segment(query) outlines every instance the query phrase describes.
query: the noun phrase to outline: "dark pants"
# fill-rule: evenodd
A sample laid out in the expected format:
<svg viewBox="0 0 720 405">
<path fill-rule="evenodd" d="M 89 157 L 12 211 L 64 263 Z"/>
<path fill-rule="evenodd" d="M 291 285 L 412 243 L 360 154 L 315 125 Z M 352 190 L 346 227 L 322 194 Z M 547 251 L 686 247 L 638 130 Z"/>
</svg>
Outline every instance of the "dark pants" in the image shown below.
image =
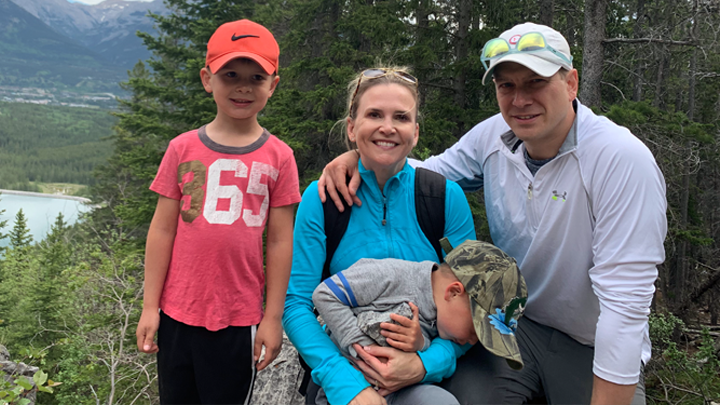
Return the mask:
<svg viewBox="0 0 720 405">
<path fill-rule="evenodd" d="M 248 404 L 251 397 L 255 374 L 253 355 L 255 326 L 241 327 L 230 327 L 214 332 L 201 327 L 190 326 L 175 320 L 161 312 L 158 340 L 159 351 L 157 355 L 160 398 L 161 404 Z"/>
<path fill-rule="evenodd" d="M 451 392 L 461 404 L 513 404 L 536 403 L 565 404 L 589 404 L 592 394 L 594 349 L 579 343 L 564 333 L 532 321 L 521 317 L 516 335 L 525 367 L 518 371 L 512 370 L 507 364 L 505 360 L 490 353 L 480 344 L 476 344 L 471 350 L 458 360 L 456 372 L 452 377 L 443 381 L 440 386 Z M 644 383 L 641 372 L 641 377 L 632 405 L 645 404 Z"/>
</svg>

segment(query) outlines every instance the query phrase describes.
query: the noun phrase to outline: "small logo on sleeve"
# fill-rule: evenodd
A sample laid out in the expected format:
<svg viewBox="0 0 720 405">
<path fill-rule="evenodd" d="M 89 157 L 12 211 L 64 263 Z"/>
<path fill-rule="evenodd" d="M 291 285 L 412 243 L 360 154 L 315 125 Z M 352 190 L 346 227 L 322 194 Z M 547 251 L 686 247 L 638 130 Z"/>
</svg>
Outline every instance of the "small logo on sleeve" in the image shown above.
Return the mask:
<svg viewBox="0 0 720 405">
<path fill-rule="evenodd" d="M 561 200 L 564 202 L 566 201 L 567 193 L 566 191 L 560 193 L 559 194 L 557 190 L 553 190 L 553 194 L 552 199 L 556 201 Z"/>
</svg>

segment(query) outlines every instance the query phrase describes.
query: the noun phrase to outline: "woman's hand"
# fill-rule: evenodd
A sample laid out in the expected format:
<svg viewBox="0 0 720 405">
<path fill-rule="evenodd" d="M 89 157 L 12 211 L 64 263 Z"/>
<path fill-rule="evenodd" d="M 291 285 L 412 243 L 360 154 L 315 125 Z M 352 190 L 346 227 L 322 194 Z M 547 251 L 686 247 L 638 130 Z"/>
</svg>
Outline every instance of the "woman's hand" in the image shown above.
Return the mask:
<svg viewBox="0 0 720 405">
<path fill-rule="evenodd" d="M 331 198 L 340 212 L 344 212 L 342 197 L 351 207 L 355 202 L 359 207 L 362 203 L 356 194 L 361 181 L 358 166 L 359 154 L 354 151 L 348 151 L 337 157 L 325 166 L 323 173 L 318 181 L 318 191 L 321 201 L 325 202 L 326 198 L 325 189 Z M 346 184 L 347 175 L 351 176 L 350 184 Z"/>
<path fill-rule="evenodd" d="M 413 316 L 411 320 L 404 316 L 393 313 L 390 316 L 392 320 L 399 324 L 395 324 L 387 322 L 381 323 L 381 334 L 386 337 L 389 345 L 397 349 L 407 352 L 416 352 L 421 350 L 424 346 L 424 339 L 419 322 L 418 307 L 410 301 L 409 303 Z"/>
<path fill-rule="evenodd" d="M 349 402 L 349 405 L 387 405 L 386 399 L 371 387 L 368 387 L 360 392 L 360 393 Z"/>
<path fill-rule="evenodd" d="M 390 347 L 369 346 L 365 348 L 355 343 L 353 346 L 362 360 L 355 361 L 369 383 L 379 387 L 378 394 L 385 396 L 407 386 L 421 382 L 425 374 L 425 369 L 419 356 L 415 353 L 404 352 Z"/>
</svg>

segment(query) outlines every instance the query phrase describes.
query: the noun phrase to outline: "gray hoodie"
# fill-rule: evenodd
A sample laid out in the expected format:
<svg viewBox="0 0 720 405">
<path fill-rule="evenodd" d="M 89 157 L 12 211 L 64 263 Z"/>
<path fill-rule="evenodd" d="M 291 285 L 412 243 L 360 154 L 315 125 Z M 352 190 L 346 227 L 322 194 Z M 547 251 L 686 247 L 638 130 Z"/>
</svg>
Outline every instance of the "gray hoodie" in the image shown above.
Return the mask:
<svg viewBox="0 0 720 405">
<path fill-rule="evenodd" d="M 438 335 L 436 326 L 437 310 L 433 299 L 431 273 L 436 264 L 430 261 L 416 262 L 387 258 L 389 259 L 361 259 L 347 269 L 337 273 L 320 284 L 313 293 L 313 303 L 326 324 L 331 338 L 344 354 L 356 357 L 352 344 L 356 343 L 365 346 L 376 343 L 386 346 L 382 341 L 376 340 L 363 332 L 357 318 L 362 312 L 389 313 L 401 304 L 411 302 L 419 308 L 419 320 L 424 338 L 423 350 L 428 348 L 432 339 Z"/>
</svg>

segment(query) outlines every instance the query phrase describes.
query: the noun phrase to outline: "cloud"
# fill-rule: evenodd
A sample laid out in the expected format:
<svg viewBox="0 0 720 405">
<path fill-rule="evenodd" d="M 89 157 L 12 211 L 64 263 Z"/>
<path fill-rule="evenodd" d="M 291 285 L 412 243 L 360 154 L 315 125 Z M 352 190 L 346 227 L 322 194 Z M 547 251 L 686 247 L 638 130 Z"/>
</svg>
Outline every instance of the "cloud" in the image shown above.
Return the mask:
<svg viewBox="0 0 720 405">
<path fill-rule="evenodd" d="M 67 0 L 71 3 L 80 3 L 89 5 L 93 5 L 98 4 L 106 0 Z M 153 0 L 126 0 L 129 1 L 140 1 L 149 2 Z"/>
</svg>

